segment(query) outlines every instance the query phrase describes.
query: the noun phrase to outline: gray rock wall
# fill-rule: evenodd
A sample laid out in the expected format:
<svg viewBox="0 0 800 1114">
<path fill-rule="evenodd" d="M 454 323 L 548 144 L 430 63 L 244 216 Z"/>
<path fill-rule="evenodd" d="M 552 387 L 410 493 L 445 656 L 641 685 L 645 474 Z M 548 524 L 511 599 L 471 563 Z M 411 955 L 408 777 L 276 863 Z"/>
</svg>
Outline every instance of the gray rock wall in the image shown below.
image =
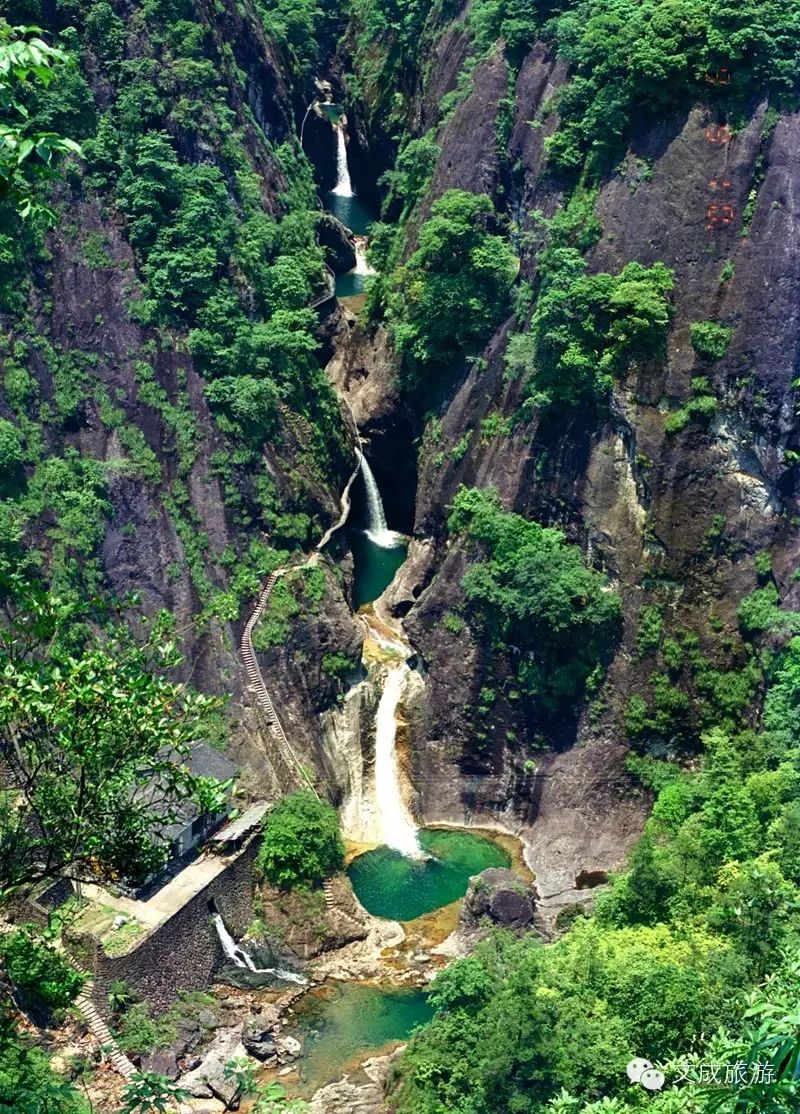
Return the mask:
<svg viewBox="0 0 800 1114">
<path fill-rule="evenodd" d="M 106 956 L 98 942 L 94 941 L 93 969 L 94 987 L 92 996 L 100 1012 L 108 1016 L 108 987 L 113 980 L 122 979 L 158 1014 L 167 1011 L 176 1000 L 180 991 L 191 991 L 206 988 L 225 960 L 211 917 L 212 900 L 234 938 L 239 939 L 245 934 L 253 919 L 253 866 L 259 840 L 254 839 L 235 861 L 133 951 L 125 955 L 113 958 Z"/>
</svg>

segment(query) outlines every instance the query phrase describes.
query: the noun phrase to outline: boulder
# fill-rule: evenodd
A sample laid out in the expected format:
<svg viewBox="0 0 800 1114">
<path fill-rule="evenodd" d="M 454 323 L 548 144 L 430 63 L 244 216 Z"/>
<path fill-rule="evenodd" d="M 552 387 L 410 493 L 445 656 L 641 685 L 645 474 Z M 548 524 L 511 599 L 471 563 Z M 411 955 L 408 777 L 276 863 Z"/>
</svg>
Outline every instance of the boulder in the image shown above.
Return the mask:
<svg viewBox="0 0 800 1114">
<path fill-rule="evenodd" d="M 220 1032 L 206 1051 L 199 1066 L 181 1077 L 179 1085 L 188 1095 L 197 1098 L 216 1098 L 228 1104 L 233 1100 L 238 1087 L 234 1080 L 225 1078 L 225 1064 L 232 1058 L 247 1057 L 247 1052 L 241 1041 L 243 1026 L 239 1025 L 234 1028 Z"/>
<path fill-rule="evenodd" d="M 152 1073 L 166 1077 L 171 1080 L 176 1080 L 180 1072 L 177 1062 L 176 1052 L 174 1048 L 167 1049 L 155 1049 L 142 1056 L 141 1063 L 142 1072 Z"/>
<path fill-rule="evenodd" d="M 279 1057 L 282 1061 L 294 1059 L 302 1052 L 302 1042 L 289 1035 L 281 1037 L 278 1046 Z"/>
<path fill-rule="evenodd" d="M 276 1059 L 278 1054 L 278 1046 L 275 1038 L 274 1027 L 258 1017 L 251 1017 L 245 1023 L 242 1035 L 242 1043 L 249 1054 L 262 1062 Z"/>
<path fill-rule="evenodd" d="M 353 234 L 335 217 L 329 213 L 323 213 L 317 219 L 317 230 L 319 242 L 325 253 L 326 262 L 336 274 L 341 274 L 351 270 L 356 266 L 356 254 Z"/>
<path fill-rule="evenodd" d="M 524 930 L 534 927 L 536 907 L 534 890 L 509 868 L 488 868 L 472 879 L 460 914 L 460 928 L 465 931 L 473 931 L 489 924 L 515 930 Z"/>
</svg>

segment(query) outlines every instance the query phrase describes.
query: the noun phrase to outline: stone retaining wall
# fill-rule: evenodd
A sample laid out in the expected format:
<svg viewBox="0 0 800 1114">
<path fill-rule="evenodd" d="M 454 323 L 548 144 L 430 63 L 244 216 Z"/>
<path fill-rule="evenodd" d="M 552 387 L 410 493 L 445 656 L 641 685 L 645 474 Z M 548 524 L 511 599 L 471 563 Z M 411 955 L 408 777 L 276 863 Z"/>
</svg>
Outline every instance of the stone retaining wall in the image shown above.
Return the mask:
<svg viewBox="0 0 800 1114">
<path fill-rule="evenodd" d="M 166 1012 L 176 1000 L 179 992 L 205 989 L 223 964 L 224 955 L 214 926 L 211 921 L 212 901 L 234 938 L 238 939 L 245 934 L 253 919 L 253 866 L 259 842 L 257 837 L 249 842 L 235 860 L 202 890 L 128 954 L 113 958 L 106 956 L 97 940 L 92 937 L 83 936 L 78 945 L 88 949 L 87 964 L 93 971 L 94 988 L 92 995 L 99 1012 L 108 1017 L 108 987 L 113 980 L 122 979 L 144 1001 L 148 1002 L 155 1014 Z"/>
</svg>

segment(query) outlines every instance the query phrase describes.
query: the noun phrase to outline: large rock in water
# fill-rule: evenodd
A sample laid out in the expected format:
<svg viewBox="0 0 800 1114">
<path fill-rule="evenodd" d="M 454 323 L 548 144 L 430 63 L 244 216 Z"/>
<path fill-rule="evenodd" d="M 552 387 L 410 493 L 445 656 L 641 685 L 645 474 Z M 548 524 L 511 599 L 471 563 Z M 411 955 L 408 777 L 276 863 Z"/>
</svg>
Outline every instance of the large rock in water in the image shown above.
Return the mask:
<svg viewBox="0 0 800 1114">
<path fill-rule="evenodd" d="M 519 878 L 515 871 L 505 868 L 488 868 L 472 879 L 462 907 L 459 926 L 463 931 L 472 932 L 490 924 L 514 930 L 530 929 L 534 927 L 536 905 L 534 890 Z"/>
<path fill-rule="evenodd" d="M 336 274 L 344 273 L 353 269 L 356 264 L 355 244 L 353 234 L 335 217 L 329 213 L 321 213 L 317 219 L 317 231 L 319 242 L 325 252 L 326 262 Z"/>
</svg>

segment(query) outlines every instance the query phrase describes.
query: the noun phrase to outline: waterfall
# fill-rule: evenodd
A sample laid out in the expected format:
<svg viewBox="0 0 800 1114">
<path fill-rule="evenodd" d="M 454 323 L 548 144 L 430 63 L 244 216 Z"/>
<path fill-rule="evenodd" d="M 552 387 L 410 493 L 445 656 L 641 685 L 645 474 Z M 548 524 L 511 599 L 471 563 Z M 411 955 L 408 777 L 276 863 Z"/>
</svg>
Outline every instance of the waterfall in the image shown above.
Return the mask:
<svg viewBox="0 0 800 1114">
<path fill-rule="evenodd" d="M 345 135 L 344 118 L 335 128 L 337 135 L 337 181 L 332 193 L 338 196 L 347 197 L 354 197 L 348 167 Z"/>
<path fill-rule="evenodd" d="M 403 664 L 390 669 L 387 674 L 376 717 L 375 770 L 376 797 L 383 842 L 407 856 L 417 858 L 422 854 L 415 825 L 403 801 L 396 744 L 396 710 L 409 671 L 407 664 Z"/>
<path fill-rule="evenodd" d="M 363 236 L 354 236 L 354 244 L 356 263 L 351 273 L 359 275 L 371 275 L 375 274 L 374 269 L 367 262 L 366 254 L 367 238 Z"/>
<path fill-rule="evenodd" d="M 304 986 L 308 981 L 306 977 L 295 972 L 280 968 L 260 968 L 256 966 L 252 958 L 246 950 L 236 943 L 228 931 L 219 913 L 214 913 L 212 917 L 221 944 L 226 956 L 230 960 L 238 967 L 245 968 L 256 974 L 269 974 L 285 981 L 290 981 Z"/>
<path fill-rule="evenodd" d="M 368 519 L 366 534 L 373 543 L 381 548 L 394 548 L 398 542 L 396 533 L 388 529 L 379 489 L 373 473 L 363 453 L 359 452 L 361 471 L 366 492 Z"/>
</svg>

